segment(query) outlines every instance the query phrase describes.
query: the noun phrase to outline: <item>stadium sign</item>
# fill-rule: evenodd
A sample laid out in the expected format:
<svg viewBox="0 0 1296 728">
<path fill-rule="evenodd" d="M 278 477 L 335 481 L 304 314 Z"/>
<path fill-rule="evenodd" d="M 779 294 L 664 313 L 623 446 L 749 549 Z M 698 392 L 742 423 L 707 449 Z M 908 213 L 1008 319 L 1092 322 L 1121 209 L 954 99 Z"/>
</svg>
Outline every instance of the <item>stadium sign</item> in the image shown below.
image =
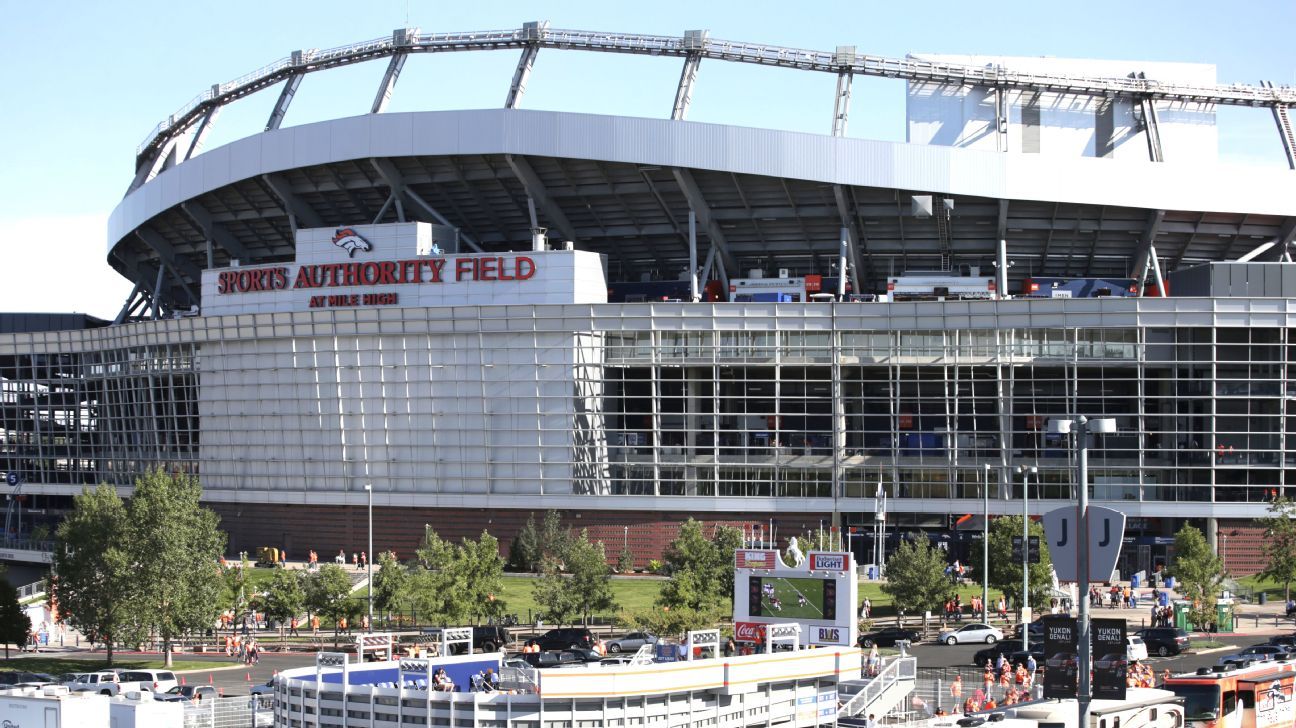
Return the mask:
<svg viewBox="0 0 1296 728">
<path fill-rule="evenodd" d="M 428 258 L 391 261 L 373 261 L 299 265 L 294 273 L 284 266 L 225 270 L 218 273 L 216 293 L 222 295 L 293 289 L 420 284 L 439 284 L 448 280 L 500 282 L 529 280 L 536 274 L 536 261 L 528 256 L 464 256 L 452 258 Z"/>
<path fill-rule="evenodd" d="M 777 551 L 771 550 L 736 550 L 735 555 L 735 568 L 774 569 L 778 560 Z"/>
<path fill-rule="evenodd" d="M 808 556 L 810 564 L 810 571 L 845 571 L 848 567 L 849 555 L 844 553 L 819 553 L 811 552 Z"/>
</svg>

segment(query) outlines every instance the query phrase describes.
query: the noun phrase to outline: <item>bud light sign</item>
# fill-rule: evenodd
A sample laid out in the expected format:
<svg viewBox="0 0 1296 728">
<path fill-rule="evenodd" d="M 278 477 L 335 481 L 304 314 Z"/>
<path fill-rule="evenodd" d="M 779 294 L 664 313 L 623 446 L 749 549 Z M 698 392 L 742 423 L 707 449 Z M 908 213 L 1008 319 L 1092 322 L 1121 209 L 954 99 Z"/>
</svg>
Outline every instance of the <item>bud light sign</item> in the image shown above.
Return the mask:
<svg viewBox="0 0 1296 728">
<path fill-rule="evenodd" d="M 847 555 L 834 553 L 812 553 L 809 555 L 810 561 L 810 571 L 845 571 L 847 568 Z"/>
</svg>

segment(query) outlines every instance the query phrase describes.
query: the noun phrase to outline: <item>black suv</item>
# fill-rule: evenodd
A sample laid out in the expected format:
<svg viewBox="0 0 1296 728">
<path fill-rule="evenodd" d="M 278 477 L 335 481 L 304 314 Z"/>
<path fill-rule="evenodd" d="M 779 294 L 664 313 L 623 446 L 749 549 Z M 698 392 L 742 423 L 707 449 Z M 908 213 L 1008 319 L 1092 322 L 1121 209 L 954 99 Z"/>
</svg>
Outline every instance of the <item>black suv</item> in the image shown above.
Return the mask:
<svg viewBox="0 0 1296 728">
<path fill-rule="evenodd" d="M 1165 627 L 1139 629 L 1135 634 L 1143 639 L 1147 647 L 1149 654 L 1155 654 L 1160 656 L 1177 655 L 1189 648 L 1189 635 L 1185 630 Z"/>
<path fill-rule="evenodd" d="M 485 653 L 497 652 L 502 646 L 509 644 L 512 640 L 509 629 L 499 626 L 473 626 L 473 647 Z"/>
<path fill-rule="evenodd" d="M 561 650 L 571 648 L 592 648 L 595 640 L 590 630 L 585 628 L 560 628 L 550 630 L 536 638 L 541 650 Z"/>
</svg>

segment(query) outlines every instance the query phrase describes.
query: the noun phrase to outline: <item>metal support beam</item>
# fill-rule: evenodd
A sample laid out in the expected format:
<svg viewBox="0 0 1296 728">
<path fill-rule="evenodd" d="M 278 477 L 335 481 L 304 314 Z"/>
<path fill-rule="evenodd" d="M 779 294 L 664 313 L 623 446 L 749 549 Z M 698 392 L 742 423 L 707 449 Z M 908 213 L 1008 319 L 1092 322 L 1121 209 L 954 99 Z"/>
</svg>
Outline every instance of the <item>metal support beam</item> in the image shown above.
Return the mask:
<svg viewBox="0 0 1296 728">
<path fill-rule="evenodd" d="M 994 92 L 995 98 L 995 128 L 998 152 L 1009 152 L 1009 118 L 1008 89 L 1003 86 L 997 86 Z"/>
<path fill-rule="evenodd" d="M 707 231 L 708 238 L 718 247 L 726 270 L 731 269 L 737 271 L 739 267 L 729 249 L 725 235 L 711 213 L 709 206 L 689 170 L 680 168 L 672 168 L 672 174 L 689 204 L 690 208 L 697 214 L 698 220 Z"/>
<path fill-rule="evenodd" d="M 835 98 L 832 128 L 832 136 L 845 136 L 846 134 L 853 76 L 849 71 L 843 71 L 838 74 Z"/>
<path fill-rule="evenodd" d="M 291 186 L 286 179 L 274 174 L 265 174 L 261 177 L 267 186 L 280 200 L 286 213 L 295 217 L 301 226 L 311 228 L 325 227 L 326 223 L 322 217 L 291 190 Z"/>
<path fill-rule="evenodd" d="M 204 233 L 207 239 L 215 243 L 227 251 L 232 258 L 238 259 L 245 264 L 251 262 L 252 256 L 244 245 L 220 223 L 214 222 L 209 211 L 196 200 L 189 200 L 181 203 L 180 207 L 184 212 Z"/>
<path fill-rule="evenodd" d="M 697 302 L 701 299 L 698 288 L 697 253 L 697 222 L 695 210 L 690 209 L 688 221 L 689 225 L 689 268 L 690 302 Z"/>
<path fill-rule="evenodd" d="M 850 232 L 847 226 L 843 225 L 839 230 L 839 245 L 838 264 L 837 289 L 836 294 L 838 302 L 844 300 L 846 295 L 846 274 L 850 243 Z"/>
<path fill-rule="evenodd" d="M 505 103 L 505 108 L 512 109 L 517 108 L 524 93 L 538 55 L 539 47 L 538 43 L 530 43 L 522 50 Z M 524 34 L 531 30 L 530 26 L 535 26 L 534 31 L 538 33 L 542 31 L 536 23 L 527 23 L 524 27 Z M 548 23 L 546 20 L 543 24 L 543 29 L 547 31 Z"/>
<path fill-rule="evenodd" d="M 391 190 L 401 219 L 405 220 L 400 198 L 404 196 L 413 202 L 439 223 L 447 226 L 454 227 L 458 230 L 459 240 L 465 243 L 473 250 L 479 253 L 485 252 L 475 240 L 452 223 L 413 190 L 406 185 L 402 176 L 390 160 L 386 159 L 371 158 L 370 163 L 383 179 Z"/>
<path fill-rule="evenodd" d="M 206 136 L 210 131 L 223 106 L 212 106 L 202 117 L 194 130 L 191 140 L 182 161 L 187 161 L 201 151 L 204 145 Z M 214 87 L 214 92 L 220 87 Z"/>
<path fill-rule="evenodd" d="M 529 195 L 543 210 L 548 222 L 570 241 L 579 243 L 579 237 L 574 226 L 559 207 L 548 194 L 544 185 L 526 158 L 519 155 L 505 155 L 506 161 Z"/>
<path fill-rule="evenodd" d="M 1155 107 L 1155 101 L 1152 96 L 1146 95 L 1139 98 L 1139 104 L 1142 114 L 1142 119 L 1148 147 L 1150 160 L 1154 162 L 1164 162 L 1163 148 L 1159 132 L 1159 117 Z M 1146 80 L 1146 74 L 1141 72 L 1136 75 L 1139 80 Z"/>
<path fill-rule="evenodd" d="M 1294 135 L 1289 113 L 1290 109 L 1289 105 L 1276 101 L 1271 107 L 1290 169 L 1296 170 L 1296 135 Z M 1269 81 L 1261 81 L 1260 86 L 1272 90 L 1275 86 Z"/>
<path fill-rule="evenodd" d="M 157 254 L 164 267 L 171 270 L 177 282 L 186 292 L 193 304 L 199 304 L 201 299 L 195 292 L 186 278 L 200 284 L 201 280 L 201 269 L 186 259 L 177 257 L 173 248 L 161 235 L 151 228 L 146 226 L 135 229 L 135 234 L 152 250 Z"/>
<path fill-rule="evenodd" d="M 266 123 L 265 132 L 279 129 L 295 94 L 298 89 L 306 71 L 298 71 L 285 80 L 281 93 Z M 299 57 L 300 51 L 294 52 L 294 58 Z"/>
<path fill-rule="evenodd" d="M 1131 276 L 1135 279 L 1140 291 L 1140 297 L 1143 293 L 1144 283 L 1149 267 L 1152 249 L 1165 215 L 1164 210 L 1154 210 L 1149 212 L 1143 236 L 1132 260 Z"/>
<path fill-rule="evenodd" d="M 686 31 L 683 40 L 683 44 L 686 54 L 679 81 L 671 115 L 671 120 L 685 120 L 690 105 L 693 89 L 702 57 L 702 52 L 706 45 L 708 32 L 701 30 Z"/>
<path fill-rule="evenodd" d="M 1270 244 L 1267 250 L 1259 251 L 1252 251 L 1249 258 L 1244 255 L 1239 261 L 1247 260 L 1291 262 L 1291 246 L 1296 243 L 1296 219 L 1289 219 L 1279 231 L 1278 237 Z"/>
<path fill-rule="evenodd" d="M 1149 258 L 1154 278 L 1155 283 L 1158 289 L 1158 296 L 1163 298 L 1167 296 L 1166 286 L 1163 278 L 1160 264 L 1155 245 L 1151 245 L 1149 251 Z"/>
<path fill-rule="evenodd" d="M 855 293 L 864 293 L 860 279 L 860 271 L 864 270 L 868 281 L 872 283 L 873 277 L 872 263 L 871 258 L 861 255 L 861 248 L 866 254 L 867 242 L 860 232 L 856 219 L 857 210 L 852 210 L 853 197 L 848 201 L 846 188 L 839 184 L 833 186 L 834 197 L 841 225 L 847 228 L 849 239 L 851 259 L 850 272 L 852 285 Z M 862 260 L 867 268 L 862 268 L 861 264 Z"/>
<path fill-rule="evenodd" d="M 165 166 L 167 159 L 172 158 L 176 150 L 178 137 L 170 140 L 159 148 L 154 156 L 144 158 L 140 160 L 135 176 L 126 193 L 128 195 L 156 176 Z"/>
<path fill-rule="evenodd" d="M 407 52 L 398 52 L 392 56 L 383 77 L 377 90 L 375 98 L 371 106 L 370 114 L 378 114 L 385 111 L 405 62 L 408 56 Z"/>
<path fill-rule="evenodd" d="M 156 320 L 161 316 L 162 299 L 161 294 L 161 288 L 166 269 L 166 265 L 160 265 L 158 269 L 153 287 L 152 307 L 153 311 L 152 317 Z"/>
<path fill-rule="evenodd" d="M 1003 299 L 1008 297 L 1009 273 L 1009 266 L 1007 256 L 1007 236 L 1009 205 L 1009 200 L 1001 199 L 999 203 L 997 226 L 998 231 L 996 253 L 996 298 Z"/>
<path fill-rule="evenodd" d="M 126 318 L 138 303 L 138 299 L 141 293 L 141 284 L 137 281 L 131 291 L 119 312 L 113 320 L 113 325 L 119 325 L 124 322 Z"/>
</svg>

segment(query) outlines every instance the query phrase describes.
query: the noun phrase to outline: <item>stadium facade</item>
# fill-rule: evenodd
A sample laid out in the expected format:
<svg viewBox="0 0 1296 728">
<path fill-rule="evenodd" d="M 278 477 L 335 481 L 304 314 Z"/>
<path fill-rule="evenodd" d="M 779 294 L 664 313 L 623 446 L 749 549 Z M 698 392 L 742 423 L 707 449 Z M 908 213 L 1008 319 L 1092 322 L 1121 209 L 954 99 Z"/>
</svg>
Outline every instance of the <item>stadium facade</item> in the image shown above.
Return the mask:
<svg viewBox="0 0 1296 728">
<path fill-rule="evenodd" d="M 1288 249 L 1296 235 L 1296 171 L 1231 167 L 1214 160 L 1214 108 L 1228 103 L 1272 110 L 1290 161 L 1289 88 L 1216 86 L 1212 67 L 916 56 L 901 60 L 730 43 L 693 31 L 679 38 L 560 31 L 531 23 L 517 31 L 429 36 L 412 29 L 348 48 L 305 52 L 205 93 L 149 134 L 130 190 L 110 219 L 108 262 L 137 285 L 112 326 L 55 318 L 45 332 L 14 322 L 0 336 L 0 469 L 20 474 L 25 492 L 54 502 L 102 480 L 127 490 L 140 469 L 159 464 L 197 472 L 237 551 L 272 544 L 299 552 L 363 549 L 370 483 L 378 547 L 408 552 L 427 524 L 448 536 L 490 530 L 506 542 L 529 514 L 555 507 L 618 553 L 625 544 L 644 562 L 658 554 L 686 516 L 792 534 L 830 524 L 856 527 L 862 563 L 884 490 L 889 530 L 949 535 L 958 518 L 982 512 L 1020 514 L 1026 486 L 1035 514 L 1075 498 L 1073 449 L 1046 429 L 1049 419 L 1082 415 L 1117 419 L 1091 456 L 1092 499 L 1130 517 L 1121 571 L 1147 570 L 1165 559 L 1167 538 L 1186 520 L 1203 526 L 1237 572 L 1255 564 L 1261 539 L 1250 521 L 1296 484 L 1296 285 Z M 670 120 L 519 110 L 535 55 L 545 47 L 676 56 L 685 63 Z M 701 59 L 781 65 L 839 77 L 830 135 L 685 122 Z M 513 48 L 522 54 L 503 110 L 388 113 L 384 107 L 406 58 L 423 52 Z M 381 57 L 389 66 L 369 114 L 281 129 L 292 96 L 305 74 Z M 909 82 L 909 144 L 845 137 L 853 76 L 885 75 Z M 222 106 L 278 82 L 284 87 L 264 132 L 206 151 L 202 139 Z M 885 295 L 904 271 L 988 279 L 990 295 L 967 301 L 938 284 L 922 301 Z M 1138 294 L 1080 298 L 1017 296 L 1029 279 L 1131 279 Z M 816 281 L 799 300 L 700 301 L 703 292 L 762 279 Z M 1017 466 L 1037 467 L 1027 487 Z"/>
</svg>

